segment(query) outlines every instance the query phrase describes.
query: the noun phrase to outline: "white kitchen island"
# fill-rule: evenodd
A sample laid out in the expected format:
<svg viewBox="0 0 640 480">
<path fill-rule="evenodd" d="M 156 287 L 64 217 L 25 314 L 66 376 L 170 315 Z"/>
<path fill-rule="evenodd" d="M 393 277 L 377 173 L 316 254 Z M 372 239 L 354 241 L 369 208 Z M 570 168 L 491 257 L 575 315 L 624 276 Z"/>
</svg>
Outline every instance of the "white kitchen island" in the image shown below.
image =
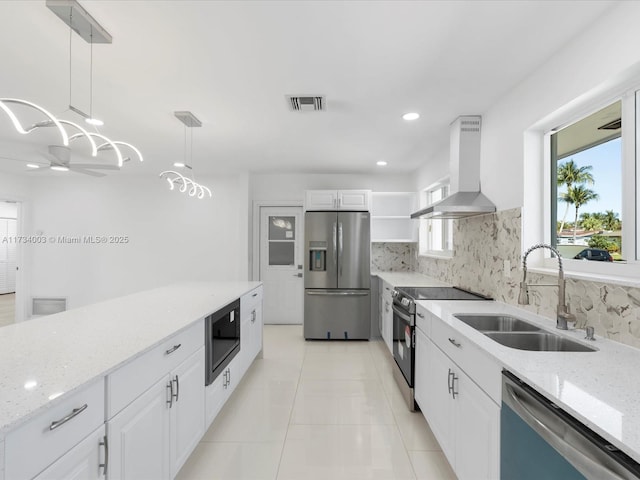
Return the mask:
<svg viewBox="0 0 640 480">
<path fill-rule="evenodd" d="M 105 438 L 110 436 L 108 423 L 105 437 L 105 422 L 122 415 L 138 398 L 126 398 L 134 394 L 114 390 L 128 383 L 111 380 L 128 377 L 143 393 L 152 390 L 152 383 L 181 374 L 184 380 L 181 395 L 183 402 L 202 406 L 201 431 L 206 430 L 205 399 L 211 396 L 204 386 L 204 317 L 239 298 L 260 314 L 259 305 L 244 300 L 249 292 L 261 302 L 261 282 L 195 282 L 178 284 L 138 293 L 5 327 L 0 330 L 0 480 L 34 477 L 54 462 L 63 464 L 68 450 L 77 447 L 92 464 L 85 467 L 96 475 L 83 478 L 122 478 L 116 471 L 104 474 L 106 457 Z M 260 341 L 251 351 L 252 358 L 243 358 L 250 353 L 242 348 L 235 365 L 237 383 L 261 348 L 261 335 L 249 333 L 251 337 Z M 166 345 L 180 345 L 176 354 L 162 366 L 152 359 L 159 352 L 164 357 Z M 192 403 L 188 393 L 189 384 L 200 390 L 201 399 Z M 247 323 L 262 327 L 262 320 L 254 312 Z M 173 477 L 179 467 L 177 462 L 166 471 L 166 478 Z M 166 386 L 162 383 L 161 401 L 157 408 L 165 408 Z M 72 416 L 57 428 L 48 417 L 57 421 Z M 53 469 L 45 478 L 59 476 Z M 119 453 L 112 450 L 110 455 L 112 462 Z M 172 399 L 178 399 L 177 391 L 171 390 Z M 90 447 L 80 448 L 91 438 Z M 116 399 L 124 398 L 116 408 Z M 231 391 L 226 381 L 223 389 Z M 244 320 L 240 338 L 244 335 Z M 173 446 L 166 446 L 168 452 Z"/>
</svg>

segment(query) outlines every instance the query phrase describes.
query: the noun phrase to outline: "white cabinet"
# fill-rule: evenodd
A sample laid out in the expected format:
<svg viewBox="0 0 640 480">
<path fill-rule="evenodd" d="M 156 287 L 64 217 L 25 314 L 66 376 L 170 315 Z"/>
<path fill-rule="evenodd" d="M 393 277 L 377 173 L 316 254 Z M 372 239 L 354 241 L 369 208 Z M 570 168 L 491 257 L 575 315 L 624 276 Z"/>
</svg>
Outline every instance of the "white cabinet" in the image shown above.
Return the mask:
<svg viewBox="0 0 640 480">
<path fill-rule="evenodd" d="M 104 424 L 104 379 L 100 378 L 44 411 L 16 429 L 8 433 L 5 439 L 5 479 L 10 480 L 31 479 L 50 466 Z"/>
<path fill-rule="evenodd" d="M 36 477 L 34 480 L 99 480 L 104 479 L 108 468 L 105 441 L 105 427 L 104 424 L 82 441 Z"/>
<path fill-rule="evenodd" d="M 349 211 L 370 211 L 371 190 L 309 190 L 305 192 L 305 210 L 310 211 L 342 210 Z"/>
<path fill-rule="evenodd" d="M 212 384 L 207 386 L 205 390 L 205 427 L 209 427 L 247 370 L 262 350 L 263 326 L 262 308 L 263 304 L 263 287 L 260 286 L 240 297 L 241 335 L 241 346 L 240 351 L 224 371 L 219 374 Z"/>
<path fill-rule="evenodd" d="M 419 222 L 410 218 L 411 213 L 416 210 L 416 194 L 413 192 L 373 192 L 371 196 L 371 242 L 418 242 L 418 226 Z"/>
<path fill-rule="evenodd" d="M 160 480 L 170 478 L 170 426 L 167 411 L 170 392 L 168 385 L 168 376 L 159 381 L 127 407 L 107 423 L 110 452 L 110 456 L 108 476 L 110 480 L 123 479 L 156 479 Z"/>
<path fill-rule="evenodd" d="M 464 369 L 444 352 L 450 349 L 452 356 L 462 364 L 470 367 L 475 364 L 486 365 L 486 360 L 475 352 L 470 344 L 454 334 L 454 330 L 437 319 L 433 319 L 433 329 L 430 337 L 420 328 L 416 328 L 416 353 L 415 398 L 440 445 L 459 479 L 464 480 L 497 479 L 499 475 L 499 423 L 500 409 L 498 404 L 474 382 Z M 499 366 L 491 365 L 489 370 L 499 378 Z"/>
<path fill-rule="evenodd" d="M 262 335 L 263 329 L 262 310 L 263 288 L 261 286 L 242 296 L 240 309 L 241 315 L 241 344 L 240 355 L 242 359 L 242 366 L 239 374 L 242 376 L 251 365 L 262 349 Z"/>
<path fill-rule="evenodd" d="M 393 322 L 392 299 L 393 286 L 384 281 L 381 281 L 381 335 L 391 354 L 393 355 Z"/>
<path fill-rule="evenodd" d="M 204 403 L 205 360 L 203 346 L 170 372 L 107 423 L 109 443 L 111 453 L 109 479 L 172 479 L 193 450 L 204 433 L 205 412 Z"/>
<path fill-rule="evenodd" d="M 174 385 L 174 402 L 170 409 L 171 467 L 171 478 L 175 477 L 178 471 L 184 464 L 191 453 L 195 448 L 204 434 L 205 416 L 205 388 L 204 384 L 205 370 L 205 361 L 204 348 L 202 348 L 182 364 L 172 373 L 171 379 Z"/>
<path fill-rule="evenodd" d="M 242 377 L 242 357 L 236 356 L 230 363 L 225 370 L 218 375 L 214 382 L 206 387 L 205 402 L 205 415 L 206 421 L 205 426 L 208 428 L 233 392 L 238 383 Z"/>
</svg>

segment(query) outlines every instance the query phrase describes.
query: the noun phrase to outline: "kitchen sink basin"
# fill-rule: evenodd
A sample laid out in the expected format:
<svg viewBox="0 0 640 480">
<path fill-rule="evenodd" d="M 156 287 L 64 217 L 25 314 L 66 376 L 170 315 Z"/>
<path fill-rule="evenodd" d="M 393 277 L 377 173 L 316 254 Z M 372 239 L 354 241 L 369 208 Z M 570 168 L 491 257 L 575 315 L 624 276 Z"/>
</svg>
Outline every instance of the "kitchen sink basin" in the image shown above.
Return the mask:
<svg viewBox="0 0 640 480">
<path fill-rule="evenodd" d="M 474 315 L 472 314 L 462 314 L 454 316 L 468 325 L 482 332 L 531 332 L 540 331 L 541 329 L 534 325 L 515 317 L 509 315 L 497 314 Z"/>
<path fill-rule="evenodd" d="M 484 332 L 485 335 L 497 342 L 508 347 L 521 350 L 553 352 L 589 352 L 596 351 L 596 349 L 574 341 L 565 337 L 548 332 L 540 331 L 535 332 Z"/>
</svg>

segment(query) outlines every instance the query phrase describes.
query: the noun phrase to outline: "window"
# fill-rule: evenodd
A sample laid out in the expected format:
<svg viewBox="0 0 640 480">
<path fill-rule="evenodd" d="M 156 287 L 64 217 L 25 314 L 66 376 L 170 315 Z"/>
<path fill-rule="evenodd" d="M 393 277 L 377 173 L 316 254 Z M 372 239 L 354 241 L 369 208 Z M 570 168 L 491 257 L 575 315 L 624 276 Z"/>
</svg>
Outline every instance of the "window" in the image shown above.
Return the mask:
<svg viewBox="0 0 640 480">
<path fill-rule="evenodd" d="M 419 255 L 430 255 L 451 256 L 452 252 L 452 221 L 439 219 L 421 219 L 419 229 Z M 420 197 L 420 208 L 424 208 L 443 199 L 448 195 L 449 189 L 449 185 L 441 182 L 422 191 Z"/>
<path fill-rule="evenodd" d="M 622 101 L 619 100 L 578 121 L 550 134 L 551 184 L 551 241 L 563 257 L 568 259 L 581 258 L 587 260 L 602 261 L 607 251 L 618 264 L 625 262 L 631 249 L 623 242 L 623 231 L 627 228 L 623 218 L 623 201 L 628 192 L 623 193 L 622 116 Z"/>
</svg>

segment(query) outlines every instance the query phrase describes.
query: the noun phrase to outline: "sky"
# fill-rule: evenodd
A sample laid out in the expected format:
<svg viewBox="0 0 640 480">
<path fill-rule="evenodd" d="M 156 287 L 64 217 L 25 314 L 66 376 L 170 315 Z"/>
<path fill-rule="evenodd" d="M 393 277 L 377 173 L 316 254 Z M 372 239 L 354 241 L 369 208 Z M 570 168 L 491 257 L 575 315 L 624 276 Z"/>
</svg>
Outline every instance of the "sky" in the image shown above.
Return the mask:
<svg viewBox="0 0 640 480">
<path fill-rule="evenodd" d="M 586 184 L 586 187 L 598 193 L 599 199 L 588 203 L 580 208 L 579 215 L 585 212 L 589 213 L 604 212 L 609 209 L 619 214 L 619 218 L 622 219 L 621 205 L 622 201 L 621 146 L 621 137 L 576 154 L 564 158 L 558 163 L 562 163 L 573 159 L 578 167 L 592 165 L 591 173 L 594 179 L 594 185 Z M 561 220 L 566 208 L 566 202 L 558 201 L 558 220 Z M 575 208 L 570 206 L 566 221 L 573 222 L 575 214 Z M 566 191 L 566 187 L 561 187 L 561 192 Z"/>
</svg>

